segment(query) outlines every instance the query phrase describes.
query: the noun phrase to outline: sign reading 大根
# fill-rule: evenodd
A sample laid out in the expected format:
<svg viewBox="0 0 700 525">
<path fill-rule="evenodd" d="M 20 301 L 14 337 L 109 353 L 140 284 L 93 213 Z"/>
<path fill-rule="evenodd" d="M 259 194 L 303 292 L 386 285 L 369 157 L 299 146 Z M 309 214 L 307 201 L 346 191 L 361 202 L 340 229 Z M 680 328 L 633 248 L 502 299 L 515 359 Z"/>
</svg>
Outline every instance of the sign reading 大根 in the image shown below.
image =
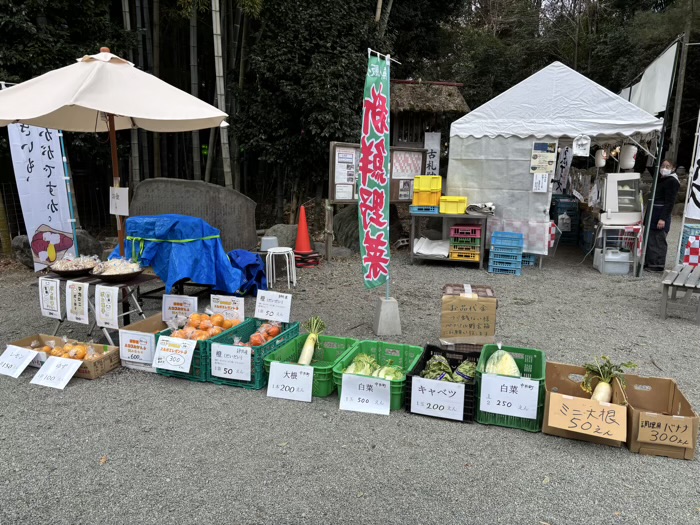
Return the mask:
<svg viewBox="0 0 700 525">
<path fill-rule="evenodd" d="M 359 207 L 358 205 L 361 256 L 362 260 L 364 281 L 367 288 L 374 288 L 385 283 L 388 277 L 390 259 L 389 238 L 390 180 L 390 157 L 389 153 L 390 133 L 390 71 L 388 57 L 370 53 L 364 91 L 361 144 L 358 185 Z"/>
<path fill-rule="evenodd" d="M 312 390 L 314 367 L 308 366 L 277 362 L 276 361 L 271 363 L 267 393 L 268 397 L 273 397 L 298 401 L 312 402 Z"/>
</svg>

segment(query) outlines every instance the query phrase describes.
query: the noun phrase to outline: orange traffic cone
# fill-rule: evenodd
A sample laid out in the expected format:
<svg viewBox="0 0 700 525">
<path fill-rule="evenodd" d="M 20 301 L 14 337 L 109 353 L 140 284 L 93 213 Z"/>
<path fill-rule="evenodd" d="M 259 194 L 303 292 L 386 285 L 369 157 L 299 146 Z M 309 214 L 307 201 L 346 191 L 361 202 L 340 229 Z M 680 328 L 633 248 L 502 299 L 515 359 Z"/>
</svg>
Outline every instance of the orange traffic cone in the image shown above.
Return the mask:
<svg viewBox="0 0 700 525">
<path fill-rule="evenodd" d="M 300 208 L 297 237 L 296 241 L 295 254 L 307 255 L 314 252 L 311 246 L 309 233 L 306 216 L 305 208 L 302 204 Z"/>
</svg>

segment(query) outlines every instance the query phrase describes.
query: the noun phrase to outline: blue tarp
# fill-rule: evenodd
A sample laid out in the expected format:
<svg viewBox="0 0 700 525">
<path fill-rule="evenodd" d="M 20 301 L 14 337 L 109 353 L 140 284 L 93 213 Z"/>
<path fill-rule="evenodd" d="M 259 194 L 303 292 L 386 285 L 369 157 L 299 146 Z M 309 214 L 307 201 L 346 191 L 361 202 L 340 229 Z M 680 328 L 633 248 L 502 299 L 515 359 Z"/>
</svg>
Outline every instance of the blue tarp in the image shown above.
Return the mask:
<svg viewBox="0 0 700 525">
<path fill-rule="evenodd" d="M 233 267 L 226 254 L 219 236 L 220 232 L 201 219 L 182 215 L 169 214 L 165 215 L 131 217 L 127 219 L 125 249 L 127 258 L 131 259 L 133 251 L 143 267 L 150 266 L 158 276 L 166 285 L 166 292 L 170 292 L 173 285 L 180 281 L 189 279 L 193 283 L 212 286 L 215 290 L 232 294 L 236 292 L 244 281 L 243 272 Z M 119 258 L 119 247 L 110 255 L 110 259 Z M 188 242 L 167 242 L 169 241 L 190 241 Z"/>
<path fill-rule="evenodd" d="M 239 295 L 251 294 L 256 296 L 258 290 L 267 290 L 267 281 L 265 273 L 265 264 L 260 256 L 245 250 L 232 250 L 228 255 L 232 265 L 242 271 L 245 279 L 239 290 Z"/>
</svg>

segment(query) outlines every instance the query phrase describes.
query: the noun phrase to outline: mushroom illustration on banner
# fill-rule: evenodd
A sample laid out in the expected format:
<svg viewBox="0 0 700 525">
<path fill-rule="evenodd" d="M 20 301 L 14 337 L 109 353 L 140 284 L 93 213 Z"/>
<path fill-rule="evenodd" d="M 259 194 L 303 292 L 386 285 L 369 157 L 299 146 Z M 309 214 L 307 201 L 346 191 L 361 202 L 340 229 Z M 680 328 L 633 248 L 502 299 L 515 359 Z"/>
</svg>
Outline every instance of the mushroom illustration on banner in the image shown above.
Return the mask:
<svg viewBox="0 0 700 525">
<path fill-rule="evenodd" d="M 56 261 L 62 259 L 65 254 L 74 244 L 72 232 L 59 231 L 47 225 L 43 224 L 36 229 L 31 239 L 31 250 L 35 264 L 44 264 L 48 265 L 52 264 Z"/>
</svg>

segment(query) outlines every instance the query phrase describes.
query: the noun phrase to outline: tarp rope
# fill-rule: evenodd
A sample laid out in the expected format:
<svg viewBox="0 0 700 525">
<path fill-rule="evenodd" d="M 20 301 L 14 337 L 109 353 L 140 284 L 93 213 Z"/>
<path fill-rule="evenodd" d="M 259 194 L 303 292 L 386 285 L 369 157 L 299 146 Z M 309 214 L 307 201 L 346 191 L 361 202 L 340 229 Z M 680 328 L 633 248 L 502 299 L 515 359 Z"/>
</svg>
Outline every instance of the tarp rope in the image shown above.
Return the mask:
<svg viewBox="0 0 700 525">
<path fill-rule="evenodd" d="M 132 260 L 135 262 L 139 260 L 145 249 L 145 242 L 165 243 L 165 242 L 182 244 L 191 242 L 211 240 L 220 238 L 220 235 L 213 235 L 200 238 L 186 239 L 174 239 L 170 240 L 166 239 L 144 238 L 139 237 L 127 236 L 126 240 L 132 242 Z M 138 241 L 139 247 L 138 256 L 136 256 L 136 245 Z"/>
</svg>

